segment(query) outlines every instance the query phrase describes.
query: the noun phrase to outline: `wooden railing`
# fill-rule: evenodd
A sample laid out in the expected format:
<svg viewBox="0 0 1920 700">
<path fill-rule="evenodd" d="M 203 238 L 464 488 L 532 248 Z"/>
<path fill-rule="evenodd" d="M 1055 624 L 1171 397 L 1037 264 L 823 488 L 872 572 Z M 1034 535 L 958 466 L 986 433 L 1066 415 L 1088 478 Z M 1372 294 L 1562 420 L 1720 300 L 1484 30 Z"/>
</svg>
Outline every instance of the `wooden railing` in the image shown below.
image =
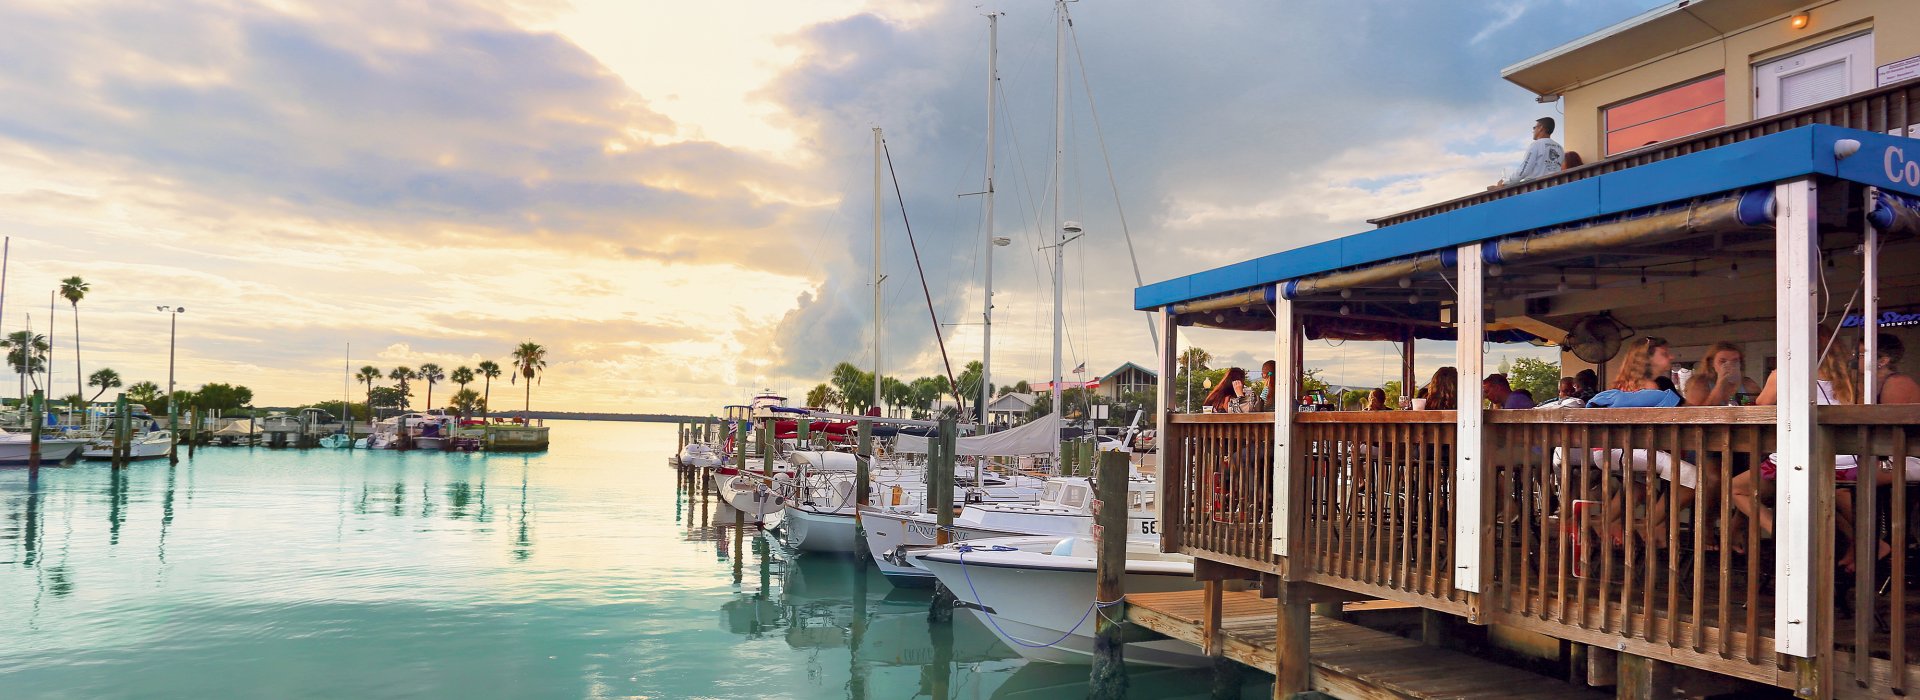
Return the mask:
<svg viewBox="0 0 1920 700">
<path fill-rule="evenodd" d="M 1831 596 L 1831 600 L 1816 600 L 1812 609 L 1836 611 L 1831 630 L 1835 674 L 1841 685 L 1879 697 L 1910 694 L 1915 687 L 1909 624 L 1915 619 L 1908 607 L 1920 597 L 1910 581 L 1909 557 L 1913 554 L 1912 510 L 1920 501 L 1913 492 L 1920 484 L 1920 410 L 1920 406 L 1823 406 L 1816 413 L 1833 454 L 1842 455 L 1841 465 L 1857 464 L 1857 479 L 1837 481 L 1833 502 L 1839 547 L 1833 558 L 1851 561 L 1853 572 L 1840 571 L 1832 582 L 1817 587 L 1816 596 Z"/>
<path fill-rule="evenodd" d="M 1305 475 L 1305 507 L 1305 541 L 1293 549 L 1307 562 L 1305 580 L 1456 612 L 1465 611 L 1467 595 L 1453 586 L 1453 545 L 1456 418 L 1454 411 L 1305 413 L 1297 416 L 1295 429 Z"/>
<path fill-rule="evenodd" d="M 1268 573 L 1279 573 L 1280 558 L 1272 553 L 1271 532 L 1273 477 L 1273 413 L 1247 414 L 1174 414 L 1168 427 L 1171 435 L 1160 438 L 1160 473 L 1166 505 L 1160 525 L 1163 548 Z"/>
<path fill-rule="evenodd" d="M 1754 519 L 1734 517 L 1735 474 L 1756 470 L 1774 449 L 1773 407 L 1697 407 L 1683 408 L 1488 412 L 1486 462 L 1493 493 L 1488 521 L 1493 546 L 1488 554 L 1497 593 L 1487 603 L 1492 621 L 1765 682 L 1775 682 L 1778 667 L 1772 643 L 1771 565 Z"/>
<path fill-rule="evenodd" d="M 1369 221 L 1383 227 L 1406 222 L 1513 196 L 1673 158 L 1808 125 L 1823 124 L 1905 136 L 1917 135 L 1916 121 L 1920 121 L 1920 79 L 1912 79 L 1771 117 L 1720 128 L 1642 148 L 1566 171 L 1496 190 L 1477 193 L 1445 202 Z"/>
</svg>

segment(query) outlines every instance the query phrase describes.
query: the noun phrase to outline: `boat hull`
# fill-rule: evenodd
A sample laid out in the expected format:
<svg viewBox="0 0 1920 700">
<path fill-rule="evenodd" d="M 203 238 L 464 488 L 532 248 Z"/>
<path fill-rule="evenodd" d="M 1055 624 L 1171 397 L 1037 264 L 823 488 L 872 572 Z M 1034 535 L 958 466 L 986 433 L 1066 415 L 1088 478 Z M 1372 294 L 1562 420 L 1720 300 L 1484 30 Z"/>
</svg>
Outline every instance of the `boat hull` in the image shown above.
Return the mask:
<svg viewBox="0 0 1920 700">
<path fill-rule="evenodd" d="M 86 447 L 89 441 L 81 440 L 48 439 L 41 442 L 41 464 L 56 464 L 61 463 Z M 30 443 L 26 441 L 10 442 L 0 443 L 0 464 L 9 465 L 27 465 L 30 460 Z"/>
<path fill-rule="evenodd" d="M 858 552 L 860 544 L 855 519 L 852 513 L 823 512 L 787 505 L 784 509 L 783 521 L 788 543 L 801 551 L 829 554 L 852 554 Z"/>
<path fill-rule="evenodd" d="M 136 461 L 140 460 L 164 458 L 168 455 L 170 444 L 165 440 L 148 442 L 135 442 L 128 445 L 128 459 Z M 81 451 L 82 458 L 97 461 L 113 459 L 113 450 L 110 443 L 96 443 L 102 445 Z"/>
<path fill-rule="evenodd" d="M 1090 664 L 1094 646 L 1095 613 L 1088 614 L 1096 584 L 1091 559 L 1068 557 L 1041 557 L 1066 561 L 1054 566 L 998 565 L 991 553 L 916 555 L 910 560 L 934 574 L 956 597 L 959 604 L 992 630 L 1008 646 L 1030 660 L 1067 664 Z M 1128 663 L 1172 667 L 1203 667 L 1210 661 L 1197 646 L 1177 640 L 1129 643 L 1126 653 Z M 1198 590 L 1189 563 L 1184 571 L 1162 566 L 1150 571 L 1135 571 L 1131 565 L 1123 583 L 1128 594 Z"/>
</svg>

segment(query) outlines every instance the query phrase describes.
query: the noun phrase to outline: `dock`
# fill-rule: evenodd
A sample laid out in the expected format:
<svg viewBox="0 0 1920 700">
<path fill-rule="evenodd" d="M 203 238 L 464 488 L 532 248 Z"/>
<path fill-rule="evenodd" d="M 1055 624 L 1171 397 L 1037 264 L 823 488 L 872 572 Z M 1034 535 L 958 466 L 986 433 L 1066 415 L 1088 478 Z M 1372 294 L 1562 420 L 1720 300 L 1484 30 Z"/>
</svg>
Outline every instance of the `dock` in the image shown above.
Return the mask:
<svg viewBox="0 0 1920 700">
<path fill-rule="evenodd" d="M 1470 655 L 1426 645 L 1414 640 L 1351 623 L 1314 615 L 1310 617 L 1311 636 L 1310 685 L 1313 690 L 1338 698 L 1375 700 L 1379 698 L 1603 698 L 1609 695 Z M 1221 592 L 1220 652 L 1226 659 L 1271 673 L 1277 672 L 1276 601 L 1250 592 Z M 1205 591 L 1130 594 L 1126 597 L 1128 621 L 1160 634 L 1206 647 Z"/>
</svg>

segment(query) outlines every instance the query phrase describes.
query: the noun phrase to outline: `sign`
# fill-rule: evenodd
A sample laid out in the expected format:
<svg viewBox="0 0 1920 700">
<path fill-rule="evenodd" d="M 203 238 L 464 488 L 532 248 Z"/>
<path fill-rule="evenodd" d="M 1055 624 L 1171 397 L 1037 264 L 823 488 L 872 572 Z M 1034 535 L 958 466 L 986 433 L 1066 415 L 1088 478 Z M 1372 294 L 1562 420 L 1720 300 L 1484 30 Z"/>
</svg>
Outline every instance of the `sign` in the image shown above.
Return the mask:
<svg viewBox="0 0 1920 700">
<path fill-rule="evenodd" d="M 1878 67 L 1877 76 L 1877 86 L 1883 86 L 1920 76 L 1920 56 L 1915 56 Z"/>
<path fill-rule="evenodd" d="M 1911 326 L 1920 326 L 1920 307 L 1909 307 L 1902 309 L 1881 311 L 1878 324 L 1880 328 Z M 1859 328 L 1865 324 L 1861 314 L 1849 314 L 1841 323 L 1841 328 Z"/>
</svg>

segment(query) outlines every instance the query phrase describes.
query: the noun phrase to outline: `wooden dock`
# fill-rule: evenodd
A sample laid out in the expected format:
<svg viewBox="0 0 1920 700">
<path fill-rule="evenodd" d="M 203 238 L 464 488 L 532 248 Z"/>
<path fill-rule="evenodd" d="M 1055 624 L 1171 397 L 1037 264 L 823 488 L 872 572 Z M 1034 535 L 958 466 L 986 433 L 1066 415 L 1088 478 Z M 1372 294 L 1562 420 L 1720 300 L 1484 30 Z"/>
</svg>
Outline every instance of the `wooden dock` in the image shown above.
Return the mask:
<svg viewBox="0 0 1920 700">
<path fill-rule="evenodd" d="M 1386 698 L 1604 698 L 1610 695 L 1462 653 L 1428 646 L 1417 641 L 1349 623 L 1312 616 L 1310 678 L 1311 688 L 1335 697 L 1374 700 Z M 1277 603 L 1251 592 L 1224 592 L 1219 626 L 1222 637 L 1221 652 L 1227 659 L 1272 673 L 1277 671 L 1276 655 Z M 1129 621 L 1158 633 L 1204 647 L 1204 592 L 1198 591 L 1127 595 Z"/>
</svg>

